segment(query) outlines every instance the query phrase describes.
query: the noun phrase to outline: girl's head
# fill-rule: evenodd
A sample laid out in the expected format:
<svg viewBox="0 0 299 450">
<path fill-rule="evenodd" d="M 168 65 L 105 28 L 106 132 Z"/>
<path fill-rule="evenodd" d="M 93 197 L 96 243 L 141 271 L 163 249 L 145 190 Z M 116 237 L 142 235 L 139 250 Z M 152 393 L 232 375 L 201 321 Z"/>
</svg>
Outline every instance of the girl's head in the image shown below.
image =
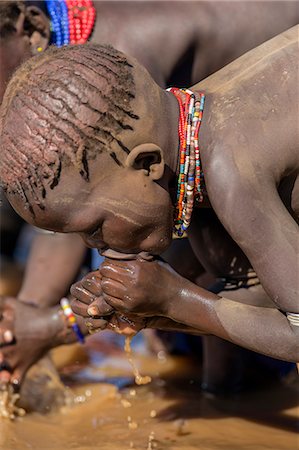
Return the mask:
<svg viewBox="0 0 299 450">
<path fill-rule="evenodd" d="M 164 171 L 169 147 L 177 149 L 177 135 L 170 132 L 167 110 L 169 96 L 154 83 L 147 71 L 134 60 L 108 46 L 87 45 L 48 50 L 46 54 L 32 59 L 16 72 L 7 89 L 2 107 L 0 138 L 1 167 L 0 172 L 2 183 L 13 206 L 26 220 L 38 226 L 64 232 L 80 232 L 88 245 L 100 248 L 106 246 L 123 251 L 138 251 L 143 250 L 158 253 L 166 248 L 171 240 L 172 218 L 172 208 L 168 188 L 169 171 Z"/>
</svg>

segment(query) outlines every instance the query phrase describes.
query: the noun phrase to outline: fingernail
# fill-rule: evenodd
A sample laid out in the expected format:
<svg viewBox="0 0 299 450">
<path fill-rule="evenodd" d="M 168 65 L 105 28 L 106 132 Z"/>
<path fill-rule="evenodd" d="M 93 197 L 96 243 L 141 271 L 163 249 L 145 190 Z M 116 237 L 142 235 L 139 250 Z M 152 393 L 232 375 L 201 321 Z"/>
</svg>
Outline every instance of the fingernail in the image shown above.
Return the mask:
<svg viewBox="0 0 299 450">
<path fill-rule="evenodd" d="M 7 343 L 9 343 L 13 341 L 13 334 L 10 330 L 6 330 L 3 334 L 4 340 Z"/>
<path fill-rule="evenodd" d="M 98 307 L 96 306 L 92 306 L 90 307 L 89 307 L 87 311 L 90 316 L 96 316 L 100 315 L 100 311 Z"/>
</svg>

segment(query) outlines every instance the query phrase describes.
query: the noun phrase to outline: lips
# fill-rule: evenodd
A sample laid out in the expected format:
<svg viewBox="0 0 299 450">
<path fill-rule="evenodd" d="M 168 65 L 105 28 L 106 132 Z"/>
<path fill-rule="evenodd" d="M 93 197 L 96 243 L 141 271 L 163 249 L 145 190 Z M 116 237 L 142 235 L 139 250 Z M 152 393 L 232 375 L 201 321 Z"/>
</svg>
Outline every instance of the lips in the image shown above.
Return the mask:
<svg viewBox="0 0 299 450">
<path fill-rule="evenodd" d="M 107 248 L 105 249 L 100 251 L 101 256 L 106 257 L 111 259 L 124 260 L 131 260 L 140 259 L 149 261 L 153 259 L 153 257 L 150 253 L 146 252 L 134 253 L 127 253 L 121 252 Z"/>
</svg>

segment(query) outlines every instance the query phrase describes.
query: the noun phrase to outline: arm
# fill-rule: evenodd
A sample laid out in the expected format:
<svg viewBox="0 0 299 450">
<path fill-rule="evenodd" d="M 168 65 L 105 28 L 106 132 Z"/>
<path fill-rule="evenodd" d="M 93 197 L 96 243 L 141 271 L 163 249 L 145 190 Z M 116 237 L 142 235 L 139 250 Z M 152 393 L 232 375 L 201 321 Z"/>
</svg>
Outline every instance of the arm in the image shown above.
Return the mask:
<svg viewBox="0 0 299 450">
<path fill-rule="evenodd" d="M 18 301 L 14 298 L 7 297 L 0 299 L 0 311 L 3 315 L 4 327 L 14 330 L 15 340 L 14 345 L 3 345 L 0 338 L 1 355 L 2 359 L 9 368 L 9 373 L 5 370 L 0 371 L 0 383 L 12 381 L 15 386 L 20 385 L 28 369 L 51 349 L 62 344 L 69 344 L 77 342 L 77 338 L 59 306 L 40 308 L 34 305 L 28 304 Z M 78 324 L 82 333 L 88 336 L 88 330 L 83 319 L 78 317 Z M 98 329 L 102 329 L 106 327 L 106 322 L 100 319 L 93 319 Z"/>
<path fill-rule="evenodd" d="M 23 283 L 20 291 L 18 297 L 21 301 L 33 303 L 43 307 L 51 306 L 57 304 L 60 298 L 68 292 L 71 283 L 78 272 L 84 256 L 86 249 L 80 237 L 76 235 L 68 234 L 51 233 L 47 234 L 41 233 L 35 237 L 27 265 Z"/>
<path fill-rule="evenodd" d="M 0 357 L 10 366 L 12 373 L 11 377 L 20 382 L 29 367 L 51 348 L 76 341 L 76 337 L 72 330 L 67 327 L 61 309 L 58 304 L 60 299 L 69 289 L 70 285 L 79 269 L 85 252 L 85 248 L 80 237 L 73 235 L 39 234 L 35 239 L 27 266 L 24 281 L 17 301 L 12 298 L 4 298 L 0 304 L 0 314 L 1 318 L 0 327 Z M 5 372 L 0 372 L 0 381 L 6 376 Z M 86 327 L 81 323 L 82 331 L 87 333 Z"/>
<path fill-rule="evenodd" d="M 106 260 L 100 269 L 102 276 L 102 286 L 105 301 L 117 311 L 147 317 L 163 316 L 197 330 L 207 334 L 212 334 L 255 351 L 274 357 L 291 361 L 299 360 L 298 347 L 298 330 L 291 327 L 285 315 L 277 309 L 266 308 L 242 304 L 219 296 L 197 286 L 172 271 L 167 265 L 157 261 L 149 262 L 134 261 L 130 262 Z"/>
<path fill-rule="evenodd" d="M 95 271 L 86 275 L 84 278 L 72 285 L 71 290 L 73 298 L 71 305 L 72 309 L 79 319 L 86 318 L 90 323 L 93 332 L 99 331 L 105 327 L 107 322 L 107 327 L 113 328 L 113 324 L 117 324 L 118 330 L 126 334 L 130 334 L 130 328 L 127 323 L 121 320 L 121 315 L 114 314 L 113 308 L 104 301 L 101 282 L 102 278 L 99 271 Z M 128 318 L 132 326 L 131 331 L 135 333 L 144 328 L 150 328 L 168 331 L 179 331 L 202 336 L 203 332 L 197 329 L 194 329 L 183 324 L 172 320 L 166 317 L 155 316 L 144 318 L 135 315 L 125 314 L 126 318 Z M 97 319 L 101 317 L 106 320 Z"/>
<path fill-rule="evenodd" d="M 263 287 L 277 308 L 285 312 L 299 313 L 299 279 L 298 275 L 299 259 L 299 227 L 279 197 L 274 181 L 270 179 L 266 169 L 264 174 L 258 176 L 254 173 L 255 168 L 251 165 L 244 174 L 242 169 L 238 170 L 246 160 L 241 154 L 232 161 L 227 158 L 221 160 L 221 167 L 216 176 L 209 180 L 209 196 L 218 217 L 231 236 L 247 256 L 259 278 Z M 230 195 L 224 195 L 220 193 L 226 192 Z"/>
<path fill-rule="evenodd" d="M 195 328 L 205 330 L 206 333 L 212 334 L 249 349 L 276 358 L 295 362 L 299 360 L 299 348 L 298 343 L 299 333 L 296 327 L 291 327 L 287 319 L 283 313 L 276 309 L 254 306 L 245 304 L 210 293 L 194 285 L 189 284 L 185 286 L 181 295 L 176 303 L 172 303 L 168 313 L 170 317 L 175 320 L 179 320 L 183 323 Z"/>
</svg>

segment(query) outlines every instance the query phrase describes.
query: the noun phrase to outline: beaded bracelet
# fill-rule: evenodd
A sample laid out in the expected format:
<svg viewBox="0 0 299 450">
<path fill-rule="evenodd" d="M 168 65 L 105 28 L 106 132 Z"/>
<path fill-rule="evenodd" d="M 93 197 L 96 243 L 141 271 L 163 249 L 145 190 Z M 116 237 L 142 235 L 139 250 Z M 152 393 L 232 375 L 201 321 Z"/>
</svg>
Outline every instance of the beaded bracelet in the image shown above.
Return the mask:
<svg viewBox="0 0 299 450">
<path fill-rule="evenodd" d="M 63 313 L 65 316 L 69 325 L 72 329 L 76 335 L 76 336 L 78 340 L 82 345 L 84 342 L 84 337 L 79 327 L 75 316 L 70 306 L 69 300 L 66 298 L 61 298 L 60 303 Z"/>
</svg>

